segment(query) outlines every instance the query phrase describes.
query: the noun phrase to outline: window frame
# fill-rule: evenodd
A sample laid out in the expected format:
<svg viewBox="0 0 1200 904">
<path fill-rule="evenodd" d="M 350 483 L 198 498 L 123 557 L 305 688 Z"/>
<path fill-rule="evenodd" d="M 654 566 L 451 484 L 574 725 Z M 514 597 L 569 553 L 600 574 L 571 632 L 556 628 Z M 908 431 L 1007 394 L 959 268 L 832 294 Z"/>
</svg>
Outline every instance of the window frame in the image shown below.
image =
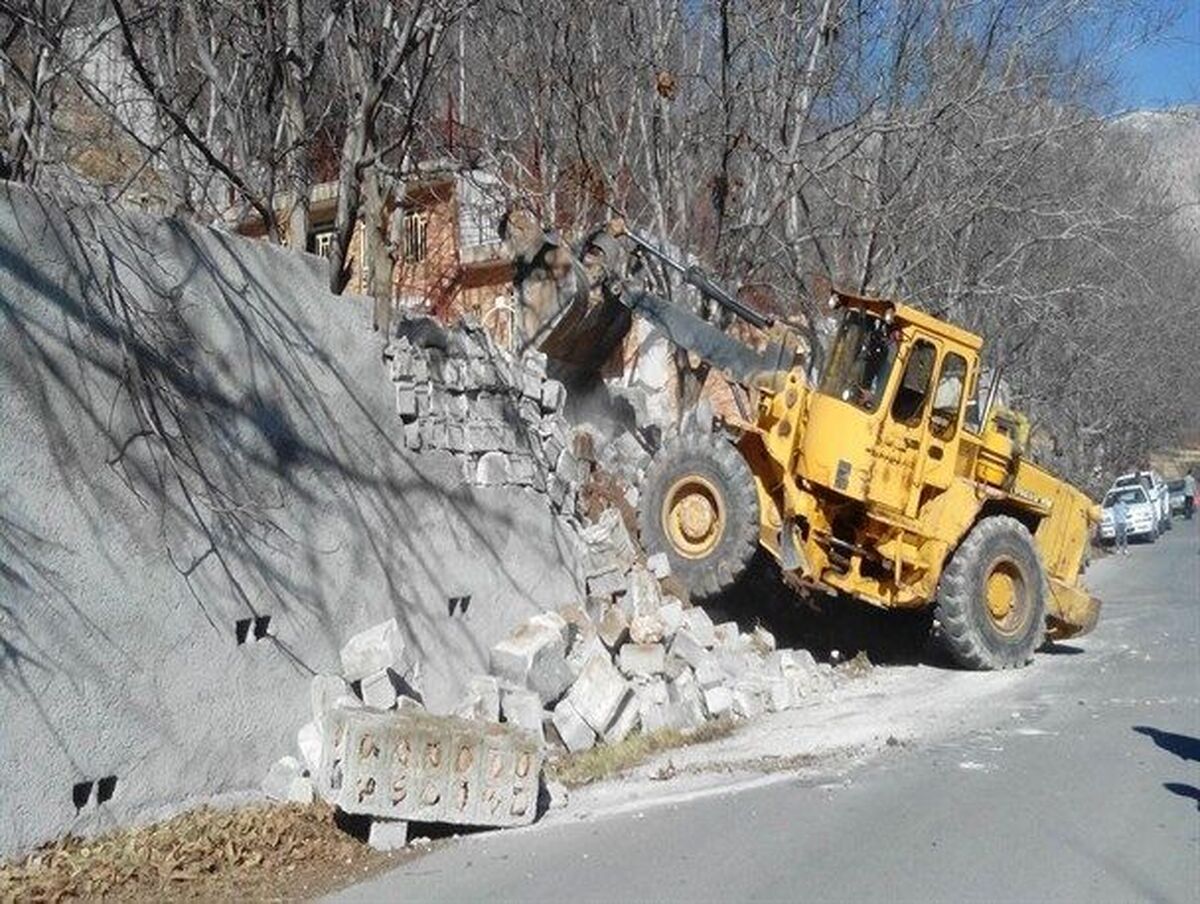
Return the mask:
<svg viewBox="0 0 1200 904">
<path fill-rule="evenodd" d="M 906 427 L 916 427 L 920 424 L 931 399 L 931 391 L 934 374 L 938 371 L 939 351 L 938 344 L 931 339 L 918 335 L 907 353 L 894 390 L 888 412 L 892 421 Z M 933 355 L 924 387 L 921 391 L 921 399 L 909 416 L 902 418 L 896 415 L 896 406 L 901 397 L 901 393 L 913 391 L 905 388 L 905 381 L 910 368 L 913 364 L 919 351 L 923 352 L 923 347 L 929 348 Z"/>
<path fill-rule="evenodd" d="M 963 401 L 966 395 L 966 387 L 969 377 L 969 363 L 964 355 L 952 350 L 946 350 L 942 354 L 937 376 L 933 384 L 933 390 L 929 407 L 929 421 L 930 431 L 933 437 L 943 442 L 949 442 L 954 439 L 962 421 Z M 936 401 L 951 358 L 961 362 L 960 382 L 957 400 L 953 410 L 953 414 L 944 431 L 939 430 L 934 423 L 933 419 L 935 411 L 944 410 L 936 408 Z"/>
</svg>

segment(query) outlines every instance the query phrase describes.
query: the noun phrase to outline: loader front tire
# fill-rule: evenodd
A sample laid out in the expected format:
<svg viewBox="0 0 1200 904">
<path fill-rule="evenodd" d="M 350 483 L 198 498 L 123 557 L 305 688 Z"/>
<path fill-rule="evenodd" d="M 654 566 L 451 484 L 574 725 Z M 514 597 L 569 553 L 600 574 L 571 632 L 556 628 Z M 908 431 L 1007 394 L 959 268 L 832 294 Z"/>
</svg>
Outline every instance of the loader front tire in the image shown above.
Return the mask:
<svg viewBox="0 0 1200 904">
<path fill-rule="evenodd" d="M 744 572 L 757 548 L 759 532 L 759 508 L 752 472 L 736 447 L 719 433 L 684 433 L 666 442 L 648 468 L 641 490 L 638 517 L 640 538 L 648 556 L 664 551 L 675 575 L 697 599 L 711 597 L 730 586 Z"/>
<path fill-rule="evenodd" d="M 961 667 L 978 670 L 993 670 L 1022 667 L 1032 660 L 1035 649 L 1042 643 L 1045 629 L 1045 578 L 1040 558 L 1028 529 L 1009 516 L 989 516 L 978 522 L 953 554 L 940 579 L 935 611 L 945 648 Z"/>
</svg>

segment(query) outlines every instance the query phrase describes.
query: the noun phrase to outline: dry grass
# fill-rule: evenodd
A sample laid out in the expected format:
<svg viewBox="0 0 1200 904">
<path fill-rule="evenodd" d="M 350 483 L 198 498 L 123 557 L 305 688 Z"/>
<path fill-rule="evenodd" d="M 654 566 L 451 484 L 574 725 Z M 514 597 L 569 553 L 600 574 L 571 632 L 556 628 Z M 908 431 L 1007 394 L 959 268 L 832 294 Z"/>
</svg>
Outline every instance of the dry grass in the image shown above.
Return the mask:
<svg viewBox="0 0 1200 904">
<path fill-rule="evenodd" d="M 638 765 L 660 752 L 708 742 L 726 737 L 734 730 L 735 724 L 731 719 L 723 718 L 707 722 L 690 731 L 667 729 L 645 734 L 634 734 L 617 744 L 600 746 L 575 754 L 567 754 L 547 762 L 547 773 L 571 789 L 617 776 Z"/>
<path fill-rule="evenodd" d="M 349 883 L 394 862 L 395 858 L 376 852 L 334 825 L 333 810 L 325 804 L 301 805 L 258 805 L 236 809 L 202 808 L 164 822 L 115 832 L 92 839 L 67 838 L 37 850 L 21 861 L 0 865 L 0 902 L 111 899 L 127 901 L 196 900 L 292 900 L 309 898 Z"/>
</svg>

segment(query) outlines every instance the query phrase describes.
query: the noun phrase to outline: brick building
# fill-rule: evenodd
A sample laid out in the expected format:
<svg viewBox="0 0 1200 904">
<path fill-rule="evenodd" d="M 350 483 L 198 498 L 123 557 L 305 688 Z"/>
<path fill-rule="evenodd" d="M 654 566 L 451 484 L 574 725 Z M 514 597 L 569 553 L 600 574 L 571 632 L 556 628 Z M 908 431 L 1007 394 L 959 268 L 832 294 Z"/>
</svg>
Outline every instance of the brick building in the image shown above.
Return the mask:
<svg viewBox="0 0 1200 904">
<path fill-rule="evenodd" d="M 461 170 L 451 163 L 433 162 L 420 165 L 416 174 L 406 182 L 403 197 L 389 200 L 387 234 L 395 262 L 391 295 L 401 309 L 432 314 L 448 322 L 466 314 L 484 323 L 503 345 L 510 339 L 514 306 L 512 299 L 512 268 L 497 229 L 505 204 L 502 182 L 484 170 Z M 325 257 L 333 237 L 337 203 L 337 182 L 326 182 L 313 187 L 310 197 L 310 232 L 304 243 L 305 250 Z M 364 227 L 360 221 L 351 240 L 349 292 L 363 293 L 367 290 L 361 267 L 364 254 Z M 263 236 L 266 230 L 260 221 L 250 220 L 238 224 L 239 233 Z M 281 207 L 280 219 L 286 224 L 286 202 Z"/>
</svg>

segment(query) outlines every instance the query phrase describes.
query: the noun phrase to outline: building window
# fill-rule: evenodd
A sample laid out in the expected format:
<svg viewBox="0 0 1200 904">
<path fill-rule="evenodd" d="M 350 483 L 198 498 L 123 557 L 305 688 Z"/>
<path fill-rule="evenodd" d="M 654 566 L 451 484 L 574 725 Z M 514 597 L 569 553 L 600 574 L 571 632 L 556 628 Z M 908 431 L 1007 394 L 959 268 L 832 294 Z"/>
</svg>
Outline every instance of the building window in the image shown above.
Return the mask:
<svg viewBox="0 0 1200 904">
<path fill-rule="evenodd" d="M 501 240 L 498 230 L 499 222 L 505 211 L 504 187 L 498 178 L 486 172 L 475 171 L 459 177 L 458 191 L 459 245 L 464 248 L 498 244 Z"/>
<path fill-rule="evenodd" d="M 312 251 L 319 256 L 324 257 L 328 257 L 334 240 L 334 230 L 332 229 L 318 231 L 313 233 L 311 244 Z"/>
<path fill-rule="evenodd" d="M 408 263 L 419 263 L 425 260 L 427 253 L 427 236 L 428 214 L 423 211 L 411 211 L 403 214 L 403 260 Z"/>
</svg>

